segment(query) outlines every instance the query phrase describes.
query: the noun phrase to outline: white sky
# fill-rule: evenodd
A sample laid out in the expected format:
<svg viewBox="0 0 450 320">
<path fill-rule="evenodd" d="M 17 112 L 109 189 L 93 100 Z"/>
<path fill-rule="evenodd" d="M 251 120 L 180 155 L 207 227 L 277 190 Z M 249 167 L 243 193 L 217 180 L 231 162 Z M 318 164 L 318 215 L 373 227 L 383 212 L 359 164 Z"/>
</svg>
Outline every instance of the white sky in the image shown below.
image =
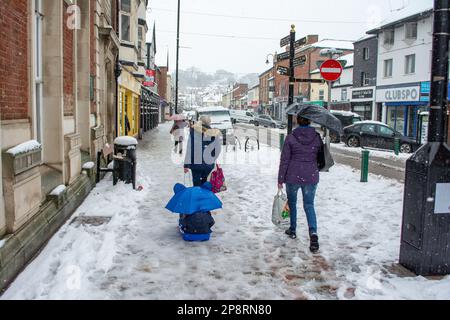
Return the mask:
<svg viewBox="0 0 450 320">
<path fill-rule="evenodd" d="M 429 0 L 270 0 L 181 0 L 180 46 L 189 48 L 180 48 L 180 68 L 185 69 L 194 66 L 206 72 L 213 72 L 218 69 L 224 69 L 239 74 L 260 73 L 267 69 L 265 62 L 268 53 L 280 52 L 279 39 L 289 34 L 291 22 L 296 25 L 297 39 L 309 34 L 318 34 L 320 39 L 330 38 L 334 39 L 355 40 L 363 36 L 365 32 L 402 6 Z M 170 58 L 170 72 L 174 72 L 176 59 L 177 0 L 150 0 L 147 20 L 151 28 L 156 21 L 157 65 L 166 65 L 167 51 Z M 259 39 L 243 39 L 238 37 L 261 38 Z M 234 18 L 225 16 L 238 16 L 247 18 Z M 147 39 L 151 41 L 151 29 Z"/>
</svg>

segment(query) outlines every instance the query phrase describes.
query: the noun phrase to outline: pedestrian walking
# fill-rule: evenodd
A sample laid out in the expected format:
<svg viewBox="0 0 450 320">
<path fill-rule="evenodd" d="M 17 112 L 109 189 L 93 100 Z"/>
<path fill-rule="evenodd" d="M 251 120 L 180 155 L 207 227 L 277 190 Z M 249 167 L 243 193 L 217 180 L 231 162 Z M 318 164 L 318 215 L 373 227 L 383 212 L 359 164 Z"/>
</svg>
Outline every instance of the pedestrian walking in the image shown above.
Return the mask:
<svg viewBox="0 0 450 320">
<path fill-rule="evenodd" d="M 314 253 L 319 250 L 319 241 L 316 215 L 314 203 L 317 188 L 319 181 L 318 154 L 323 150 L 323 143 L 319 135 L 314 128 L 310 126 L 310 120 L 298 116 L 297 121 L 298 127 L 287 137 L 282 151 L 279 170 L 278 183 L 278 188 L 282 189 L 284 184 L 286 184 L 286 190 L 290 212 L 290 227 L 285 233 L 292 239 L 296 239 L 297 219 L 297 198 L 299 190 L 302 190 L 303 200 L 303 207 L 308 221 L 310 240 L 310 250 Z"/>
<path fill-rule="evenodd" d="M 180 118 L 179 120 L 175 120 L 170 131 L 170 134 L 172 134 L 174 138 L 174 152 L 177 153 L 182 154 L 183 152 L 184 131 L 184 129 L 188 126 L 185 120 Z"/>
<path fill-rule="evenodd" d="M 188 140 L 184 166 L 184 171 L 186 174 L 190 170 L 192 171 L 193 185 L 196 186 L 202 186 L 208 179 L 208 177 L 214 168 L 217 160 L 220 155 L 222 146 L 222 135 L 220 130 L 211 128 L 211 118 L 208 116 L 201 116 L 198 122 L 190 129 L 189 140 Z"/>
</svg>

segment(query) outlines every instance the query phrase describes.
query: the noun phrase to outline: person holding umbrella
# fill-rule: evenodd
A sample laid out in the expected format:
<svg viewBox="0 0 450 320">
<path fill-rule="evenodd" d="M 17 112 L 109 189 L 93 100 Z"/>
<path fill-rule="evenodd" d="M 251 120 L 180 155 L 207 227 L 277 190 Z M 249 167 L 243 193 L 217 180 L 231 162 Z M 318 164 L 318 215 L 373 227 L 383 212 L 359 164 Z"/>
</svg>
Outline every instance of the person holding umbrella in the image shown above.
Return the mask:
<svg viewBox="0 0 450 320">
<path fill-rule="evenodd" d="M 316 192 L 319 181 L 319 177 L 318 156 L 323 147 L 323 143 L 318 133 L 310 126 L 311 121 L 298 115 L 297 120 L 298 127 L 287 137 L 282 151 L 279 170 L 278 181 L 278 188 L 282 189 L 285 183 L 290 211 L 290 228 L 285 232 L 291 239 L 296 239 L 297 219 L 297 197 L 300 189 L 303 195 L 303 207 L 308 221 L 310 240 L 310 248 L 311 252 L 316 253 L 319 249 L 319 241 L 316 214 L 314 204 Z"/>
</svg>

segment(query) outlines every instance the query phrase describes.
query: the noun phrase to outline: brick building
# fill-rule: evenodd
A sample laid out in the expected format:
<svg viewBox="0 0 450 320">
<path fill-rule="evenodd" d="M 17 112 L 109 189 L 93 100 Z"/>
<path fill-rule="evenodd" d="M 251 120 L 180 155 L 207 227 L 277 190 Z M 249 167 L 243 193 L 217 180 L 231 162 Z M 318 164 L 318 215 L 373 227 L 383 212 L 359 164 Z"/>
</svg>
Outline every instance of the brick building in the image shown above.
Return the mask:
<svg viewBox="0 0 450 320">
<path fill-rule="evenodd" d="M 0 78 L 0 162 L 0 239 L 6 239 L 4 246 L 0 248 L 0 289 L 8 283 L 83 200 L 93 186 L 91 164 L 85 169 L 87 174 L 82 174 L 82 164 L 96 159 L 99 150 L 116 135 L 115 124 L 116 79 L 114 71 L 120 46 L 117 36 L 118 0 L 81 0 L 65 1 L 43 0 L 1 0 L 0 5 L 0 42 L 0 70 L 4 76 Z M 52 194 L 53 189 L 61 190 Z"/>
<path fill-rule="evenodd" d="M 233 87 L 231 105 L 232 109 L 242 109 L 241 101 L 247 96 L 248 90 L 248 84 L 242 83 L 236 83 Z"/>
</svg>

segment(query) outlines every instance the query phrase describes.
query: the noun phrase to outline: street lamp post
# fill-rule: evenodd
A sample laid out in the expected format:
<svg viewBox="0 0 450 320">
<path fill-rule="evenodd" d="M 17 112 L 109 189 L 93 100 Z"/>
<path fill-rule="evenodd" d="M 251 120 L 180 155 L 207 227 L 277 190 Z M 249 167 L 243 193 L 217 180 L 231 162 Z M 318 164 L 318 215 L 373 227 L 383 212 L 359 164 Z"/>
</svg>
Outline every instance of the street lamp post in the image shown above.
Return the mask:
<svg viewBox="0 0 450 320">
<path fill-rule="evenodd" d="M 450 239 L 449 235 L 450 217 L 450 149 L 446 142 L 448 91 L 448 75 L 449 25 L 450 0 L 434 0 L 434 18 L 432 62 L 428 143 L 421 147 L 406 163 L 406 172 L 404 196 L 403 217 L 400 252 L 399 263 L 418 275 L 445 275 L 450 274 Z"/>
<path fill-rule="evenodd" d="M 175 114 L 178 114 L 178 102 L 179 82 L 179 53 L 180 45 L 179 47 L 180 33 L 180 0 L 178 0 L 177 22 L 177 39 L 176 58 L 176 79 L 175 98 Z"/>
</svg>

